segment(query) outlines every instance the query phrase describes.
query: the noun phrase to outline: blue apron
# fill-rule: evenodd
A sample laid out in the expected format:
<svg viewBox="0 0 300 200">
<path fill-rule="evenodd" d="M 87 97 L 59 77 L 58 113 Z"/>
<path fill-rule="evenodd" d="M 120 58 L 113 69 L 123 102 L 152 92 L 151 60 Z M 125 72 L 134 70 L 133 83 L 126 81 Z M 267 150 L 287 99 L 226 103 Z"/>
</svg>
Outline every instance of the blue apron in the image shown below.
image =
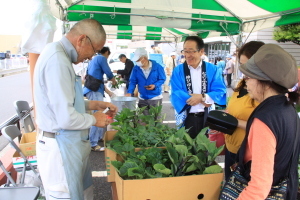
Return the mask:
<svg viewBox="0 0 300 200">
<path fill-rule="evenodd" d="M 88 139 L 88 129 L 83 130 L 60 130 L 56 136 L 56 139 L 59 146 L 62 158 L 71 200 L 84 200 L 84 195 L 83 191 L 88 188 L 92 185 L 92 177 L 90 165 L 89 160 L 89 156 L 91 149 L 90 143 Z M 75 90 L 75 94 L 74 107 L 77 112 L 81 113 L 85 113 L 85 105 L 83 97 L 81 78 L 80 76 L 76 76 Z"/>
</svg>

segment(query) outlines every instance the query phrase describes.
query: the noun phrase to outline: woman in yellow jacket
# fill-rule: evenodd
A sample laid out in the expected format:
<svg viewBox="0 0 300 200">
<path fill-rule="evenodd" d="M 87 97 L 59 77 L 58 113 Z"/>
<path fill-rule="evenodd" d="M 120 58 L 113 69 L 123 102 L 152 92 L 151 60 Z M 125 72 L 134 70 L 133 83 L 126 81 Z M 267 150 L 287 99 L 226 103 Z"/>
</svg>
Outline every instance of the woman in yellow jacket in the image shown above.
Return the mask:
<svg viewBox="0 0 300 200">
<path fill-rule="evenodd" d="M 228 103 L 227 112 L 232 115 L 238 119 L 238 126 L 234 133 L 230 135 L 225 134 L 225 143 L 226 147 L 225 154 L 225 180 L 227 180 L 231 173 L 230 167 L 236 162 L 236 155 L 244 139 L 245 135 L 246 124 L 249 117 L 252 112 L 258 104 L 255 100 L 251 99 L 247 92 L 245 80 L 243 78 L 238 85 L 234 90 L 234 92 L 231 98 Z M 238 58 L 240 63 L 242 64 L 246 63 L 259 48 L 265 44 L 259 41 L 252 41 L 245 44 L 239 49 L 238 54 Z"/>
</svg>

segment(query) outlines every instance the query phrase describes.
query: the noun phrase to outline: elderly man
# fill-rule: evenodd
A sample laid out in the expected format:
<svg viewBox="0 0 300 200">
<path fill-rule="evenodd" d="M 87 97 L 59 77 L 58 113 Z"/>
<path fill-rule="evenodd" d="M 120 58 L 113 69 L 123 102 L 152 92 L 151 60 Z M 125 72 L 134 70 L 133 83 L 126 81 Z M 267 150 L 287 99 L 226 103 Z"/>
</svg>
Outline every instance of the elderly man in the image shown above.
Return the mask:
<svg viewBox="0 0 300 200">
<path fill-rule="evenodd" d="M 124 70 L 115 70 L 112 72 L 119 74 L 121 74 L 124 78 L 124 79 L 126 82 L 126 89 L 128 89 L 129 84 L 129 80 L 132 70 L 134 66 L 134 63 L 123 54 L 121 54 L 119 55 L 119 59 L 123 64 L 124 62 L 125 66 Z"/>
<path fill-rule="evenodd" d="M 77 64 L 87 59 L 91 59 L 93 55 L 103 47 L 106 39 L 106 34 L 101 24 L 95 20 L 89 19 L 77 22 L 71 29 L 60 41 L 49 44 L 45 47 L 37 62 L 34 77 L 34 99 L 36 107 L 36 122 L 38 126 L 37 155 L 38 166 L 45 190 L 46 199 L 70 199 L 74 200 L 93 199 L 93 192 L 91 171 L 88 160 L 91 148 L 88 138 L 88 130 L 91 126 L 104 127 L 110 123 L 108 116 L 113 117 L 117 111 L 117 107 L 109 103 L 98 101 L 84 101 L 83 96 L 81 78 L 75 74 L 72 63 Z M 86 110 L 100 110 L 92 115 L 86 114 Z M 110 111 L 105 114 L 101 112 L 109 106 Z"/>
<path fill-rule="evenodd" d="M 208 109 L 212 104 L 216 103 L 220 105 L 226 105 L 226 88 L 222 78 L 221 72 L 217 68 L 216 66 L 208 62 L 202 61 L 201 57 L 204 52 L 204 42 L 199 36 L 188 36 L 184 43 L 184 51 L 186 62 L 175 67 L 172 74 L 171 83 L 172 90 L 171 97 L 171 102 L 175 109 L 176 113 L 176 123 L 179 127 L 183 126 L 187 129 L 189 129 L 188 132 L 192 138 L 195 138 L 203 128 L 208 113 Z"/>
<path fill-rule="evenodd" d="M 166 62 L 165 70 L 166 76 L 166 80 L 164 84 L 164 91 L 165 93 L 169 93 L 169 86 L 170 78 L 172 74 L 172 72 L 176 65 L 175 63 L 176 61 L 175 62 L 176 57 L 176 53 L 174 52 L 172 52 L 168 58 Z"/>
<path fill-rule="evenodd" d="M 163 67 L 159 64 L 153 60 L 148 60 L 148 55 L 146 50 L 142 48 L 138 48 L 135 52 L 132 60 L 136 62 L 136 66 L 133 68 L 129 82 L 129 87 L 126 96 L 132 96 L 136 85 L 138 85 L 139 96 L 139 100 L 138 107 L 147 107 L 144 112 L 145 116 L 149 114 L 148 110 L 149 110 L 150 106 L 156 106 L 161 105 L 162 101 L 161 86 L 165 82 L 166 78 Z"/>
</svg>

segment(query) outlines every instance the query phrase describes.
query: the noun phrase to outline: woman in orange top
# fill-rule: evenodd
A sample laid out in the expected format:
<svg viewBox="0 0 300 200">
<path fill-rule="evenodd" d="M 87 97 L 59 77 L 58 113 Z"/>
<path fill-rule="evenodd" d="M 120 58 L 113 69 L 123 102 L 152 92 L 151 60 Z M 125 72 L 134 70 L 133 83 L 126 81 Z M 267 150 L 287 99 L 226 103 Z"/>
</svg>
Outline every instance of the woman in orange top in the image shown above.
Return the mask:
<svg viewBox="0 0 300 200">
<path fill-rule="evenodd" d="M 298 183 L 298 173 L 297 168 L 299 156 L 300 136 L 299 125 L 300 121 L 294 107 L 295 102 L 299 102 L 299 97 L 298 93 L 288 91 L 288 89 L 293 87 L 298 81 L 298 70 L 295 59 L 287 52 L 277 45 L 273 44 L 265 44 L 250 58 L 246 64 L 240 66 L 240 70 L 246 77 L 246 83 L 249 96 L 260 103 L 249 117 L 246 128 L 246 136 L 240 149 L 239 158 L 245 165 L 250 166 L 247 171 L 243 176 L 249 180 L 248 185 L 239 195 L 238 200 L 262 200 L 266 199 L 270 192 L 271 186 L 277 186 L 283 178 L 288 178 L 287 195 L 284 199 L 293 200 L 297 199 Z M 288 98 L 284 95 L 288 93 Z M 250 175 L 248 178 L 246 174 Z"/>
<path fill-rule="evenodd" d="M 247 121 L 250 115 L 255 108 L 258 104 L 258 102 L 254 101 L 249 95 L 246 88 L 246 83 L 244 79 L 243 79 L 234 90 L 234 92 L 228 103 L 227 112 L 232 115 L 238 119 L 238 126 L 232 135 L 225 134 L 225 143 L 226 147 L 225 154 L 225 181 L 231 173 L 230 167 L 236 162 L 236 155 L 244 139 L 245 135 L 245 130 Z M 265 44 L 259 41 L 252 41 L 245 44 L 239 49 L 238 54 L 238 58 L 240 63 L 242 64 L 246 63 L 259 48 Z"/>
</svg>

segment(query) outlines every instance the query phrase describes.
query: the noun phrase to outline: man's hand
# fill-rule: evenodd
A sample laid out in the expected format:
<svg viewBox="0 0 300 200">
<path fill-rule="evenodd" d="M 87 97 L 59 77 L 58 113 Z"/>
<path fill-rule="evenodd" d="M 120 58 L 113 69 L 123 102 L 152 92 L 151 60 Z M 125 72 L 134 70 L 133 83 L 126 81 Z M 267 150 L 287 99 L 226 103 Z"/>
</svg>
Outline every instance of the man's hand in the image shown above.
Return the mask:
<svg viewBox="0 0 300 200">
<path fill-rule="evenodd" d="M 131 97 L 131 94 L 130 93 L 126 93 L 125 96 L 130 97 Z"/>
<path fill-rule="evenodd" d="M 117 73 L 118 70 L 113 70 L 113 73 Z"/>
<path fill-rule="evenodd" d="M 113 78 L 108 81 L 112 81 L 112 85 L 117 85 L 117 82 L 114 76 Z"/>
<path fill-rule="evenodd" d="M 93 101 L 95 107 L 91 110 L 97 110 L 101 112 L 107 108 L 108 107 L 111 109 L 105 114 L 111 117 L 113 117 L 117 114 L 118 110 L 118 108 L 114 105 L 108 102 L 98 101 Z"/>
<path fill-rule="evenodd" d="M 108 118 L 108 116 L 100 111 L 96 112 L 92 115 L 95 117 L 96 121 L 97 122 L 93 125 L 95 126 L 104 128 L 105 127 L 111 123 L 112 123 L 112 118 Z"/>
<path fill-rule="evenodd" d="M 148 90 L 154 90 L 155 89 L 155 85 L 153 84 L 149 85 L 147 86 L 149 87 L 144 87 Z"/>
<path fill-rule="evenodd" d="M 191 97 L 185 102 L 189 105 L 194 106 L 200 103 L 202 103 L 202 94 L 191 94 Z"/>
<path fill-rule="evenodd" d="M 113 105 L 112 103 L 106 102 L 105 101 L 106 106 L 105 104 L 106 107 L 104 108 L 105 110 L 108 106 L 110 108 L 109 111 L 108 110 L 105 114 L 112 118 L 117 114 L 118 110 L 117 106 Z"/>
</svg>

